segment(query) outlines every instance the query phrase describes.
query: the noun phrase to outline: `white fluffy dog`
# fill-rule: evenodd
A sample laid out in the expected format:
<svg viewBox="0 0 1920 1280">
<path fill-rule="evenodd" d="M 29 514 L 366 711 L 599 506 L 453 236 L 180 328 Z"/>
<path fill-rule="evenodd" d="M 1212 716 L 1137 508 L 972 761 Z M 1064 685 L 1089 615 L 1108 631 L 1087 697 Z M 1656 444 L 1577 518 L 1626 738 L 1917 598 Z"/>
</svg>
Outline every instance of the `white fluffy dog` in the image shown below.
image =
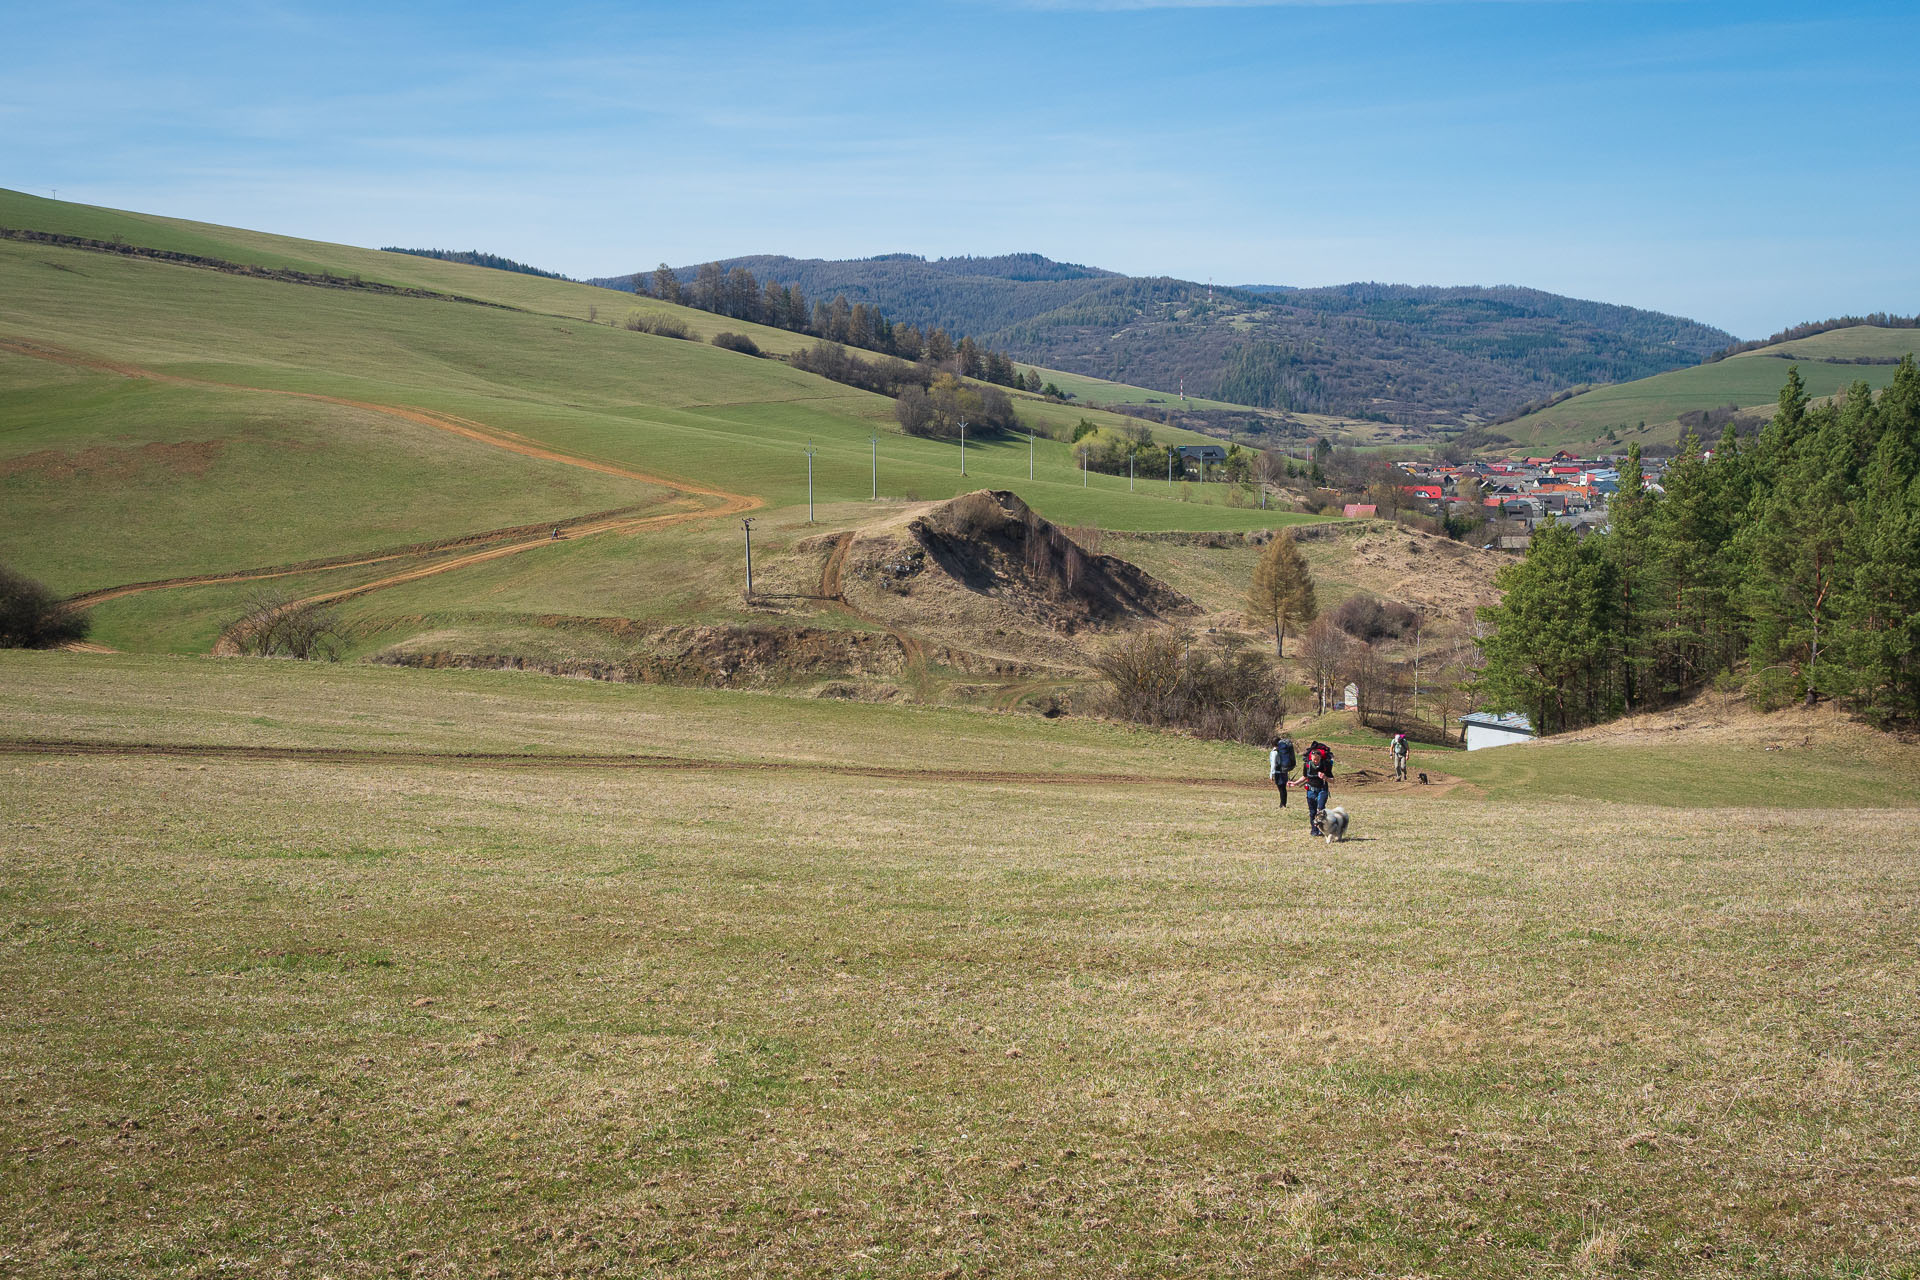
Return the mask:
<svg viewBox="0 0 1920 1280">
<path fill-rule="evenodd" d="M 1349 813 L 1343 807 L 1332 807 L 1323 814 L 1323 828 L 1327 842 L 1331 843 L 1337 840 L 1344 840 L 1350 821 Z"/>
</svg>

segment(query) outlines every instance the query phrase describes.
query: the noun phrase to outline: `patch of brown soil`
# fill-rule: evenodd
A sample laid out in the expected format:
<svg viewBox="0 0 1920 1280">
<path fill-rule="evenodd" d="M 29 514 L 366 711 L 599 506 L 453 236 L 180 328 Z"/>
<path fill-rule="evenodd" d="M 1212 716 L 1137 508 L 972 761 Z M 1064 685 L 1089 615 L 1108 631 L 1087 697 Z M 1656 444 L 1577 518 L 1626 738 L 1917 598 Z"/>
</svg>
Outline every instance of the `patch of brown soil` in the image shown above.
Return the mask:
<svg viewBox="0 0 1920 1280">
<path fill-rule="evenodd" d="M 958 656 L 962 670 L 977 671 L 980 658 L 1005 667 L 1082 667 L 1084 637 L 1140 625 L 1196 616 L 1198 610 L 1188 598 L 1119 557 L 1088 551 L 1009 492 L 981 490 L 941 503 L 920 507 L 835 540 L 821 584 L 859 616 L 934 641 L 937 661 Z"/>
<path fill-rule="evenodd" d="M 783 686 L 824 676 L 884 678 L 901 676 L 907 668 L 908 654 L 895 637 L 881 633 L 767 625 L 730 627 L 680 626 L 642 632 L 607 627 L 608 619 L 551 619 L 553 626 L 577 622 L 633 639 L 636 651 L 632 657 L 610 660 L 541 659 L 510 654 L 470 653 L 430 647 L 432 638 L 384 651 L 374 661 L 392 665 L 429 669 L 454 668 L 521 671 L 610 681 L 734 688 Z"/>
<path fill-rule="evenodd" d="M 0 478 L 18 475 L 57 480 L 124 480 L 155 469 L 175 476 L 202 478 L 224 451 L 227 442 L 219 440 L 168 443 L 154 442 L 138 446 L 93 446 L 76 452 L 54 449 L 37 451 L 0 461 Z"/>
<path fill-rule="evenodd" d="M 1672 744 L 1680 740 L 1704 748 L 1756 748 L 1774 750 L 1832 747 L 1920 756 L 1920 744 L 1909 735 L 1884 732 L 1855 720 L 1842 708 L 1826 701 L 1810 707 L 1798 704 L 1773 712 L 1758 712 L 1740 695 L 1708 690 L 1684 705 L 1626 717 L 1598 726 L 1552 737 L 1554 743 L 1590 742 L 1609 745 Z"/>
<path fill-rule="evenodd" d="M 1415 607 L 1431 618 L 1461 619 L 1474 608 L 1498 603 L 1499 595 L 1492 579 L 1509 557 L 1435 535 L 1377 522 L 1360 525 L 1315 526 L 1329 530 L 1314 541 L 1330 538 L 1353 539 L 1346 572 L 1338 576 L 1349 578 L 1361 590 Z"/>
</svg>

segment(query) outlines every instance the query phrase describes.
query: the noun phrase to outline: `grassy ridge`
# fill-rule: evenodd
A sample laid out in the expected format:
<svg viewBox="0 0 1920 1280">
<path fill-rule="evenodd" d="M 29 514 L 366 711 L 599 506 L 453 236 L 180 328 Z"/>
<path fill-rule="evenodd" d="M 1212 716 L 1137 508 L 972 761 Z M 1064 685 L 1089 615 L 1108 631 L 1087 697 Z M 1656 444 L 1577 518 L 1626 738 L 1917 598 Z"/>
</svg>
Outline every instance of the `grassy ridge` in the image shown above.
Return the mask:
<svg viewBox="0 0 1920 1280">
<path fill-rule="evenodd" d="M 1724 360 L 1617 385 L 1596 388 L 1492 429 L 1521 445 L 1542 449 L 1593 445 L 1610 431 L 1617 433 L 1620 448 L 1637 440 L 1644 444 L 1676 441 L 1681 433 L 1679 414 L 1731 405 L 1763 410 L 1775 403 L 1791 363 L 1773 353 L 1787 351 L 1796 357 L 1810 396 L 1821 397 L 1840 393 L 1854 382 L 1864 380 L 1877 391 L 1892 378 L 1893 366 L 1828 363 L 1836 360 L 1897 357 L 1920 347 L 1920 332 L 1859 326 L 1742 354 Z"/>
</svg>

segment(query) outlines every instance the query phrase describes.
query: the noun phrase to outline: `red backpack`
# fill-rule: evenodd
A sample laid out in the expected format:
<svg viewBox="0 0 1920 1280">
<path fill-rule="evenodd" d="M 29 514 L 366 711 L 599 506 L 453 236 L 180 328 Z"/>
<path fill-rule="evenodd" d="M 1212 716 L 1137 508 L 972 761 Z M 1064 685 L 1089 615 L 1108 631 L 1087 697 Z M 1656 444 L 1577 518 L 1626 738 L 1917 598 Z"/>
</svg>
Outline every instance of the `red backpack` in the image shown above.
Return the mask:
<svg viewBox="0 0 1920 1280">
<path fill-rule="evenodd" d="M 1325 777 L 1330 774 L 1332 762 L 1331 750 L 1323 744 L 1315 743 L 1306 753 L 1303 774 L 1308 777 Z"/>
</svg>

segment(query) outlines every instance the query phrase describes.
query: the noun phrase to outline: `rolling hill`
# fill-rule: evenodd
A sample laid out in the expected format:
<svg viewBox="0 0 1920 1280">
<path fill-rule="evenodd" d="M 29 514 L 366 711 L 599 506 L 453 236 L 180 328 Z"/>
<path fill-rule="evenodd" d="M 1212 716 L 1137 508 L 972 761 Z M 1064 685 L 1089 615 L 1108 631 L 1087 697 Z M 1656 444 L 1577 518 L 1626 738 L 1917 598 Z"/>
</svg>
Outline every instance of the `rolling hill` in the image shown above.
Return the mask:
<svg viewBox="0 0 1920 1280">
<path fill-rule="evenodd" d="M 629 311 L 671 314 L 697 337 L 743 329 L 774 353 L 800 345 L 799 336 L 563 280 L 0 193 L 0 560 L 92 605 L 98 642 L 117 649 L 204 652 L 215 646 L 259 591 L 339 603 L 361 655 L 469 652 L 551 666 L 653 660 L 663 645 L 717 645 L 716 671 L 743 634 L 829 647 L 892 633 L 820 590 L 832 534 L 982 487 L 1013 491 L 1042 516 L 1065 525 L 1146 530 L 1267 528 L 1298 517 L 1231 504 L 1224 488 L 1083 475 L 1058 439 L 991 438 L 957 446 L 900 434 L 889 401 L 770 360 L 621 327 Z M 1085 415 L 1110 428 L 1126 420 L 1024 396 L 1019 413 L 1058 434 Z M 756 601 L 742 599 L 740 516 L 755 511 Z M 929 655 L 935 683 L 973 660 Z"/>
<path fill-rule="evenodd" d="M 1712 414 L 1715 425 L 1731 414 L 1749 423 L 1769 416 L 1790 368 L 1797 366 L 1811 396 L 1831 396 L 1860 380 L 1879 390 L 1891 379 L 1897 359 L 1920 348 L 1920 330 L 1861 325 L 1749 350 L 1724 359 L 1623 384 L 1593 388 L 1475 434 L 1477 440 L 1542 449 L 1640 443 L 1645 447 L 1673 445 L 1683 433 L 1682 415 Z"/>
<path fill-rule="evenodd" d="M 1624 381 L 1693 364 L 1731 341 L 1723 331 L 1680 318 L 1518 288 L 1435 288 L 1360 283 L 1317 289 L 1219 288 L 1168 278 L 1134 278 L 1026 254 L 933 260 L 893 253 L 874 259 L 839 261 L 763 256 L 730 259 L 720 265 L 800 287 L 813 298 L 840 295 L 877 305 L 894 320 L 946 328 L 1039 365 L 1151 388 L 1265 408 L 1433 425 L 1461 425 L 1497 416 L 1525 402 L 1580 383 Z M 599 283 L 627 287 L 631 276 L 615 276 Z M 679 269 L 691 281 L 696 268 Z"/>
</svg>

